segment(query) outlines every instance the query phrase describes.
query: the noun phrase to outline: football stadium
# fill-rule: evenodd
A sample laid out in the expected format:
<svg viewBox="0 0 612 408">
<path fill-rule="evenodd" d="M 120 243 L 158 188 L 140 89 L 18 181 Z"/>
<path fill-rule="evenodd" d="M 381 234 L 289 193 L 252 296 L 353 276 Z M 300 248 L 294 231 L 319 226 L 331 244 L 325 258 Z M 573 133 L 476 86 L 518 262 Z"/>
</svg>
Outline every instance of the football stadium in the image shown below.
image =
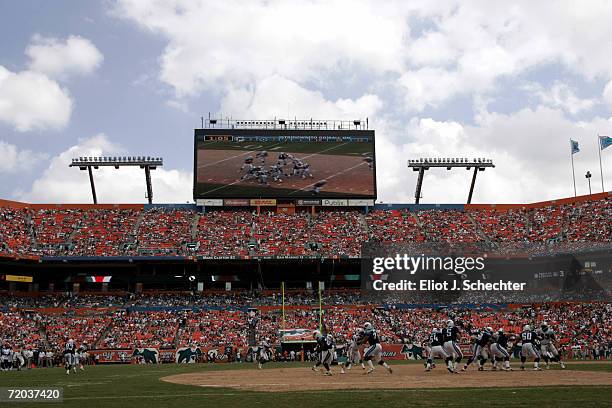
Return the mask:
<svg viewBox="0 0 612 408">
<path fill-rule="evenodd" d="M 611 5 L 604 2 L 513 2 L 511 6 L 485 1 L 262 0 L 250 1 L 171 0 L 37 1 L 0 2 L 0 249 L 0 407 L 342 407 L 612 407 L 612 120 Z"/>
<path fill-rule="evenodd" d="M 41 387 L 41 393 L 61 390 L 61 404 L 131 405 L 242 405 L 261 403 L 301 406 L 320 399 L 333 406 L 369 402 L 403 406 L 408 398 L 429 405 L 450 396 L 458 404 L 478 403 L 483 392 L 497 402 L 539 401 L 544 388 L 546 405 L 578 400 L 593 405 L 609 403 L 611 384 L 612 193 L 601 193 L 542 202 L 508 205 L 376 204 L 374 132 L 354 122 L 230 121 L 224 124 L 212 119 L 194 133 L 194 204 L 35 204 L 0 201 L 2 279 L 1 284 L 2 384 L 12 387 Z M 71 164 L 85 170 L 108 163 L 147 163 L 148 157 L 76 157 Z M 415 159 L 424 171 L 436 165 L 474 166 L 475 175 L 486 158 Z M 328 180 L 317 193 L 311 187 L 321 180 Z M 329 186 L 334 198 L 326 198 Z"/>
</svg>

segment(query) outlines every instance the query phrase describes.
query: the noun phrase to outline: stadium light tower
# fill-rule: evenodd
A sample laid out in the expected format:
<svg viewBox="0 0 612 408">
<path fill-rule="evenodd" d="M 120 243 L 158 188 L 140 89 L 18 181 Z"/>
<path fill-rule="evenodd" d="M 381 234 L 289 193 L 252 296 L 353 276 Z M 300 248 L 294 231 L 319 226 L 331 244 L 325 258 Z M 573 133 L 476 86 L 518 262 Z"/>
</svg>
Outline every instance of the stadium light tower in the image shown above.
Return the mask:
<svg viewBox="0 0 612 408">
<path fill-rule="evenodd" d="M 467 201 L 468 205 L 471 203 L 473 192 L 478 171 L 483 171 L 487 168 L 494 168 L 495 166 L 491 159 L 481 158 L 475 158 L 471 160 L 467 158 L 421 158 L 419 159 L 408 159 L 408 167 L 419 172 L 416 188 L 415 197 L 415 203 L 419 204 L 421 196 L 421 191 L 423 183 L 425 171 L 433 167 L 438 167 L 445 168 L 450 171 L 451 169 L 456 167 L 468 169 L 474 168 L 471 184 Z"/>
<path fill-rule="evenodd" d="M 116 170 L 123 166 L 138 166 L 145 170 L 145 175 L 147 191 L 148 204 L 152 203 L 153 194 L 150 170 L 154 170 L 159 166 L 163 166 L 163 159 L 160 157 L 128 156 L 130 157 L 83 157 L 73 158 L 69 167 L 77 167 L 83 171 L 88 170 L 94 205 L 98 203 L 92 169 L 97 169 L 100 167 L 114 167 Z"/>
</svg>

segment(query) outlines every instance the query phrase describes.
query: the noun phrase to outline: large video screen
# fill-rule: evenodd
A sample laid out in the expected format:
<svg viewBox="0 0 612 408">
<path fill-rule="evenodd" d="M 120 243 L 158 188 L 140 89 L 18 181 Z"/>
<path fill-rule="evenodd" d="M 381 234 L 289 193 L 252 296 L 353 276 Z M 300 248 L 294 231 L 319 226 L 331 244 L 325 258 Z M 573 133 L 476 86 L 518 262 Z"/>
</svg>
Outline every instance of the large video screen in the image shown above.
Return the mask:
<svg viewBox="0 0 612 408">
<path fill-rule="evenodd" d="M 374 130 L 294 130 L 196 129 L 195 133 L 194 198 L 287 198 L 376 198 L 375 172 Z"/>
</svg>

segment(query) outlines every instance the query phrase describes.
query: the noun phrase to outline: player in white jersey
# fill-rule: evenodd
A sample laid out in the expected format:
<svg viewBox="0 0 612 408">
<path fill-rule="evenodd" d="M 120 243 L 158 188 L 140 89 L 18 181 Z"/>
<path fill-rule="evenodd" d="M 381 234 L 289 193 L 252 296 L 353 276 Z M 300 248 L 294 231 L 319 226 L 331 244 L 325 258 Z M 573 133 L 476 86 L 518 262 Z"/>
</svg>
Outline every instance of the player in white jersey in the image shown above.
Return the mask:
<svg viewBox="0 0 612 408">
<path fill-rule="evenodd" d="M 80 347 L 78 347 L 76 354 L 75 352 L 76 357 L 76 361 L 75 361 L 81 371 L 84 371 L 84 362 L 86 362 L 88 357 L 88 348 L 87 343 L 83 342 Z"/>
<path fill-rule="evenodd" d="M 271 360 L 271 348 L 270 339 L 266 337 L 262 341 L 258 349 L 257 362 L 258 360 L 258 368 L 261 369 L 263 368 L 263 365 Z"/>
<path fill-rule="evenodd" d="M 561 368 L 564 369 L 565 365 L 561 360 L 560 354 L 554 344 L 556 339 L 554 331 L 549 327 L 547 322 L 543 321 L 540 328 L 536 330 L 536 334 L 540 339 L 540 348 L 541 354 L 544 359 L 545 363 L 545 368 L 548 369 L 550 368 L 549 361 L 558 362 Z"/>
<path fill-rule="evenodd" d="M 363 329 L 359 328 L 352 337 L 351 341 L 348 346 L 346 354 L 347 361 L 341 365 L 341 375 L 346 373 L 345 369 L 350 370 L 353 364 L 361 364 L 362 368 L 366 368 L 365 367 L 361 358 L 361 354 L 359 349 L 359 345 L 363 342 L 364 335 Z"/>
</svg>

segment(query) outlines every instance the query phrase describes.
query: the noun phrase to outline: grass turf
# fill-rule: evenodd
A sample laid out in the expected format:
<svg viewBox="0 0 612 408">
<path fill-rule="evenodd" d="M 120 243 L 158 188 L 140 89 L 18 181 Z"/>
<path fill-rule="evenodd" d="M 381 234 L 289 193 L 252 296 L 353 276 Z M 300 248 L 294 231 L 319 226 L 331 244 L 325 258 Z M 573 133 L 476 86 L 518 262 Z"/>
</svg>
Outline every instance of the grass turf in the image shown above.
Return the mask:
<svg viewBox="0 0 612 408">
<path fill-rule="evenodd" d="M 215 406 L 248 407 L 261 406 L 284 407 L 306 407 L 323 405 L 328 407 L 365 406 L 405 407 L 410 406 L 542 406 L 571 407 L 612 406 L 612 387 L 601 386 L 473 389 L 424 389 L 412 390 L 409 383 L 406 390 L 378 390 L 266 393 L 242 391 L 223 388 L 206 388 L 162 382 L 158 379 L 168 375 L 206 370 L 226 370 L 250 368 L 255 369 L 255 364 L 171 365 L 113 365 L 88 367 L 85 373 L 67 376 L 62 368 L 25 370 L 21 372 L 0 373 L 0 387 L 34 387 L 57 386 L 64 388 L 64 403 L 46 403 L 42 406 L 83 407 L 144 407 L 148 408 L 172 406 L 189 407 Z M 612 371 L 612 364 L 569 364 L 569 370 L 579 370 Z M 40 406 L 40 403 L 18 403 L 18 407 Z M 268 367 L 281 366 L 281 364 L 271 364 Z M 3 406 L 13 406 L 4 402 Z M 286 368 L 289 364 L 282 364 Z"/>
</svg>

